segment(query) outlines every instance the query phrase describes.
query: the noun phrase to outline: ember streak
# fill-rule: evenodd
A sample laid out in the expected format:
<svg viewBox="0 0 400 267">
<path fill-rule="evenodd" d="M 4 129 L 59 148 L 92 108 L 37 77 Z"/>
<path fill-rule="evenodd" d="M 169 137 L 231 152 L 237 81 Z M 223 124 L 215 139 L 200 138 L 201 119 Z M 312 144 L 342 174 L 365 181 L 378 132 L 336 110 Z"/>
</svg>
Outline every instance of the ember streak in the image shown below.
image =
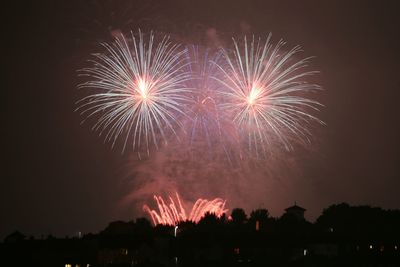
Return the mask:
<svg viewBox="0 0 400 267">
<path fill-rule="evenodd" d="M 149 206 L 145 205 L 143 207 L 144 211 L 148 213 L 152 220 L 154 225 L 162 224 L 165 225 L 175 225 L 182 221 L 191 221 L 197 223 L 206 213 L 210 213 L 214 214 L 218 217 L 220 217 L 229 210 L 225 208 L 226 201 L 220 198 L 216 198 L 212 200 L 203 199 L 201 198 L 196 201 L 191 210 L 188 217 L 182 203 L 182 202 L 177 192 L 176 193 L 176 203 L 173 197 L 169 195 L 169 204 L 160 196 L 154 195 L 154 198 L 157 204 L 158 208 L 158 212 L 149 208 Z"/>
</svg>

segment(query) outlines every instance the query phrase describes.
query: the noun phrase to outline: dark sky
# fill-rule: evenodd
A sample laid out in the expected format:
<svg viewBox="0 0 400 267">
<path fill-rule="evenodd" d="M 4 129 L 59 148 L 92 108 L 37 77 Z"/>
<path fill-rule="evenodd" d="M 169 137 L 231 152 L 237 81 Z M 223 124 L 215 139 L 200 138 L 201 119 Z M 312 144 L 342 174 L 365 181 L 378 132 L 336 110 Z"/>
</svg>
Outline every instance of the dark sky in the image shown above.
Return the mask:
<svg viewBox="0 0 400 267">
<path fill-rule="evenodd" d="M 400 207 L 399 117 L 400 81 L 399 68 L 400 56 L 398 1 L 255 1 L 234 2 L 230 1 L 170 1 L 151 2 L 144 5 L 139 1 L 129 9 L 111 3 L 101 4 L 99 10 L 106 13 L 110 10 L 130 10 L 133 19 L 125 15 L 112 19 L 94 10 L 92 2 L 65 1 L 69 3 L 27 3 L 20 1 L 16 5 L 7 7 L 2 42 L 5 47 L 2 52 L 2 65 L 6 72 L 2 100 L 3 169 L 0 184 L 0 239 L 17 229 L 28 235 L 73 235 L 76 231 L 97 232 L 114 220 L 129 220 L 144 214 L 132 210 L 136 204 L 120 205 L 130 186 L 135 185 L 135 177 L 129 177 L 129 170 L 149 165 L 130 161 L 130 156 L 113 149 L 86 125 L 80 125 L 81 119 L 74 111 L 78 95 L 76 70 L 83 67 L 90 53 L 97 51 L 96 41 L 110 39 L 108 24 L 125 31 L 129 28 L 153 29 L 171 33 L 185 41 L 192 40 L 207 42 L 206 29 L 214 29 L 224 43 L 232 35 L 243 34 L 243 30 L 262 36 L 270 32 L 278 39 L 283 38 L 292 46 L 300 44 L 307 55 L 314 55 L 313 67 L 321 71 L 317 82 L 326 89 L 317 97 L 325 106 L 318 115 L 328 125 L 316 129 L 313 147 L 297 156 L 296 166 L 290 173 L 293 177 L 282 182 L 262 182 L 253 186 L 266 187 L 270 195 L 252 201 L 245 209 L 257 208 L 261 205 L 269 209 L 274 216 L 280 216 L 283 209 L 296 201 L 307 209 L 308 219 L 314 220 L 324 208 L 333 203 L 367 204 L 391 209 Z M 252 188 L 244 186 L 241 195 L 252 194 Z M 95 19 L 103 22 L 99 25 L 94 23 Z"/>
</svg>

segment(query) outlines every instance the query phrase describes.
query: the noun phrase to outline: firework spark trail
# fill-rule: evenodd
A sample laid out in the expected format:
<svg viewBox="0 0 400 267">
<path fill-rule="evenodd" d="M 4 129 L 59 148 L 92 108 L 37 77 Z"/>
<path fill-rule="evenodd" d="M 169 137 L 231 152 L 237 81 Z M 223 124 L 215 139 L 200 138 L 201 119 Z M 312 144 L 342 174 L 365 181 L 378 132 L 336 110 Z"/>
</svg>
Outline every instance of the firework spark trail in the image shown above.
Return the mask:
<svg viewBox="0 0 400 267">
<path fill-rule="evenodd" d="M 193 218 L 190 220 L 197 222 L 208 212 L 209 213 L 215 214 L 217 217 L 221 217 L 227 210 L 224 209 L 225 205 L 225 201 L 221 201 L 223 200 L 219 198 L 217 198 L 209 202 L 207 199 L 198 199 L 194 205 L 190 214 L 189 218 Z"/>
<path fill-rule="evenodd" d="M 169 198 L 170 202 L 168 205 L 161 196 L 154 196 L 155 202 L 157 203 L 158 211 L 150 209 L 147 205 L 143 205 L 143 210 L 149 214 L 152 220 L 154 225 L 162 224 L 165 225 L 176 225 L 180 222 L 185 221 L 190 221 L 198 223 L 203 216 L 207 213 L 211 213 L 217 215 L 215 216 L 220 217 L 228 211 L 225 207 L 225 201 L 219 198 L 214 198 L 216 199 L 210 201 L 206 199 L 198 199 L 193 206 L 191 211 L 189 217 L 187 217 L 186 212 L 182 205 L 179 195 L 176 192 L 176 197 L 178 204 L 178 208 L 175 203 L 175 202 L 171 196 Z"/>
<path fill-rule="evenodd" d="M 97 120 L 91 128 L 105 135 L 105 141 L 111 141 L 113 148 L 118 139 L 123 139 L 123 152 L 130 140 L 133 149 L 140 156 L 143 151 L 148 155 L 151 147 L 159 148 L 160 144 L 167 143 L 170 136 L 178 137 L 177 129 L 183 129 L 183 133 L 188 133 L 190 148 L 196 142 L 206 142 L 210 152 L 220 145 L 227 156 L 230 151 L 238 151 L 241 159 L 244 149 L 259 156 L 264 155 L 277 143 L 281 143 L 289 151 L 292 147 L 291 141 L 298 140 L 308 143 L 311 134 L 308 128 L 312 121 L 324 123 L 309 113 L 310 110 L 318 110 L 319 103 L 304 96 L 308 92 L 320 89 L 318 85 L 308 83 L 305 78 L 317 72 L 305 70 L 310 58 L 298 60 L 292 59 L 300 50 L 299 45 L 288 51 L 283 51 L 284 43 L 281 39 L 275 46 L 270 42 L 271 34 L 264 43 L 253 38 L 249 44 L 245 36 L 244 42 L 239 43 L 234 40 L 234 50 L 221 49 L 221 52 L 209 57 L 209 49 L 200 55 L 198 48 L 190 49 L 179 49 L 179 45 L 172 44 L 167 36 L 155 45 L 152 32 L 147 43 L 139 30 L 139 36 L 128 39 L 122 35 L 112 44 L 103 43 L 106 54 L 94 54 L 93 66 L 81 70 L 82 75 L 91 77 L 93 80 L 82 83 L 77 87 L 93 89 L 96 91 L 78 101 L 78 109 L 88 119 L 96 116 Z M 218 82 L 219 87 L 212 82 Z"/>
<path fill-rule="evenodd" d="M 251 152 L 255 152 L 258 157 L 266 154 L 274 139 L 283 144 L 286 149 L 290 150 L 292 146 L 289 139 L 297 139 L 307 143 L 311 134 L 306 127 L 313 121 L 324 123 L 306 111 L 309 110 L 318 110 L 319 102 L 303 97 L 304 93 L 321 89 L 318 85 L 307 83 L 303 78 L 315 74 L 317 71 L 305 71 L 310 58 L 306 58 L 299 60 L 294 60 L 294 55 L 301 51 L 299 45 L 287 52 L 282 49 L 285 44 L 281 39 L 275 46 L 271 43 L 271 34 L 263 44 L 261 39 L 253 39 L 249 44 L 245 36 L 243 43 L 238 43 L 235 39 L 233 52 L 223 49 L 224 66 L 216 62 L 215 64 L 224 75 L 223 79 L 216 77 L 215 79 L 220 82 L 223 88 L 220 92 L 222 99 L 221 108 L 231 112 L 231 117 L 242 137 L 242 141 Z"/>
<path fill-rule="evenodd" d="M 101 44 L 106 49 L 106 54 L 94 54 L 95 59 L 91 60 L 92 67 L 81 69 L 82 75 L 91 77 L 92 80 L 81 84 L 77 87 L 92 89 L 96 92 L 78 101 L 78 110 L 88 118 L 95 116 L 99 117 L 93 127 L 95 131 L 100 131 L 100 135 L 105 134 L 105 141 L 111 141 L 113 147 L 120 136 L 124 141 L 122 152 L 126 148 L 128 141 L 132 139 L 132 147 L 140 156 L 140 152 L 144 150 L 148 154 L 151 146 L 158 148 L 162 140 L 166 143 L 168 134 L 176 135 L 176 128 L 183 126 L 177 119 L 178 114 L 183 114 L 183 105 L 187 99 L 187 94 L 190 90 L 183 83 L 190 78 L 190 73 L 184 71 L 186 62 L 186 49 L 180 49 L 178 45 L 172 44 L 166 36 L 155 46 L 154 41 L 154 36 L 152 32 L 147 43 L 139 30 L 138 39 L 133 34 L 129 40 L 123 36 L 116 38 L 115 43 L 111 45 L 106 43 Z"/>
<path fill-rule="evenodd" d="M 217 109 L 215 85 L 215 81 L 211 77 L 214 75 L 216 68 L 215 64 L 211 64 L 211 61 L 217 61 L 221 54 L 212 55 L 213 53 L 206 49 L 201 49 L 195 45 L 188 48 L 188 69 L 194 79 L 188 80 L 188 87 L 192 88 L 192 94 L 191 94 L 187 112 L 190 117 L 187 124 L 190 145 L 199 140 L 206 141 L 209 147 L 215 140 L 214 139 L 220 140 L 222 131 L 219 116 L 219 110 Z"/>
<path fill-rule="evenodd" d="M 219 85 L 215 78 L 222 74 L 215 63 L 220 61 L 222 55 L 221 51 L 204 48 L 197 46 L 188 46 L 188 68 L 193 78 L 187 81 L 187 87 L 191 87 L 190 101 L 187 107 L 188 118 L 184 122 L 186 137 L 192 156 L 197 159 L 201 158 L 214 160 L 218 158 L 228 162 L 232 164 L 233 152 L 238 146 L 239 139 L 234 125 L 224 110 L 221 109 L 221 98 L 218 91 Z"/>
</svg>

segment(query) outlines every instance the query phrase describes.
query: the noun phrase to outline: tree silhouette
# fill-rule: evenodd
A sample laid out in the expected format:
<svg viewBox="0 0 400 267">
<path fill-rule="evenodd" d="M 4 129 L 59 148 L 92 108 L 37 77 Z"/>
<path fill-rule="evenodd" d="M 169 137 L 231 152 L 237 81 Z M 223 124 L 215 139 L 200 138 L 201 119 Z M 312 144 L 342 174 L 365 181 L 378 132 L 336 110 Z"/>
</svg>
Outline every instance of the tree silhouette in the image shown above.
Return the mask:
<svg viewBox="0 0 400 267">
<path fill-rule="evenodd" d="M 366 206 L 351 206 L 346 203 L 340 203 L 342 204 L 332 205 L 323 211 L 322 215 L 316 220 L 316 226 L 321 230 L 325 232 L 331 232 L 339 235 L 356 237 L 373 236 L 387 237 L 392 238 L 395 234 L 399 235 L 400 213 L 399 211 L 383 210 L 381 208 Z"/>
<path fill-rule="evenodd" d="M 232 222 L 235 224 L 244 224 L 247 220 L 247 216 L 244 210 L 240 208 L 237 208 L 233 209 L 231 214 Z"/>
<path fill-rule="evenodd" d="M 135 224 L 136 228 L 149 230 L 150 229 L 152 228 L 151 222 L 147 219 L 143 217 L 139 218 L 137 218 Z"/>
<path fill-rule="evenodd" d="M 217 226 L 220 222 L 219 218 L 213 213 L 207 212 L 201 219 L 198 223 L 200 225 L 213 226 Z"/>
<path fill-rule="evenodd" d="M 0 256 L 4 262 L 14 261 L 14 266 L 38 266 L 36 262 L 30 262 L 31 258 L 23 255 L 31 255 L 49 261 L 44 266 L 55 266 L 54 261 L 64 262 L 67 258 L 76 263 L 85 263 L 92 262 L 94 266 L 106 266 L 113 260 L 115 266 L 128 266 L 135 260 L 135 266 L 167 266 L 158 264 L 165 263 L 165 259 L 169 260 L 180 266 L 264 266 L 268 264 L 274 266 L 397 266 L 400 259 L 398 240 L 400 240 L 400 210 L 388 210 L 367 206 L 351 206 L 345 202 L 327 207 L 314 224 L 290 212 L 286 212 L 278 219 L 271 217 L 267 209 L 258 209 L 251 212 L 248 219 L 243 209 L 239 208 L 233 209 L 231 215 L 232 221 L 227 221 L 225 215 L 219 217 L 209 212 L 197 223 L 190 221 L 181 222 L 177 225 L 157 225 L 153 227 L 147 218 L 139 218 L 134 221 L 112 221 L 104 230 L 97 234 L 87 234 L 82 238 L 46 238 L 28 240 L 20 232 L 15 232 L 7 237 L 0 245 Z M 96 265 L 96 257 L 101 261 Z"/>
<path fill-rule="evenodd" d="M 252 221 L 258 221 L 256 220 L 263 222 L 267 222 L 269 218 L 269 213 L 267 209 L 258 209 L 251 212 L 249 220 Z"/>
<path fill-rule="evenodd" d="M 267 209 L 258 209 L 251 212 L 249 220 L 249 225 L 250 223 L 251 228 L 258 230 L 265 230 L 268 224 L 272 221 L 270 217 L 269 218 L 269 213 Z"/>
</svg>

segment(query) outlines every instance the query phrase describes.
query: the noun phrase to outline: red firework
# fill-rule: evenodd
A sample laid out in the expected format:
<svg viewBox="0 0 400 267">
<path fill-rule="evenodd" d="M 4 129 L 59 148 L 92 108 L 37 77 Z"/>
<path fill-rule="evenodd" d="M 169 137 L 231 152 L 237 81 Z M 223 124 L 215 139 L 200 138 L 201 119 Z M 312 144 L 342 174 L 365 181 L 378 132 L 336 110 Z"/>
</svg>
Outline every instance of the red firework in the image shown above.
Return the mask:
<svg viewBox="0 0 400 267">
<path fill-rule="evenodd" d="M 176 225 L 180 222 L 185 221 L 190 221 L 198 223 L 203 216 L 207 213 L 211 213 L 217 215 L 215 216 L 220 217 L 229 210 L 225 209 L 225 205 L 226 201 L 220 198 L 216 198 L 212 200 L 202 199 L 201 198 L 196 201 L 191 210 L 188 217 L 177 192 L 176 196 L 177 206 L 174 200 L 170 195 L 169 198 L 170 203 L 166 203 L 162 197 L 154 195 L 154 198 L 156 202 L 158 207 L 158 211 L 150 209 L 147 205 L 144 205 L 143 208 L 151 217 L 154 225 L 162 224 L 165 225 Z"/>
</svg>

